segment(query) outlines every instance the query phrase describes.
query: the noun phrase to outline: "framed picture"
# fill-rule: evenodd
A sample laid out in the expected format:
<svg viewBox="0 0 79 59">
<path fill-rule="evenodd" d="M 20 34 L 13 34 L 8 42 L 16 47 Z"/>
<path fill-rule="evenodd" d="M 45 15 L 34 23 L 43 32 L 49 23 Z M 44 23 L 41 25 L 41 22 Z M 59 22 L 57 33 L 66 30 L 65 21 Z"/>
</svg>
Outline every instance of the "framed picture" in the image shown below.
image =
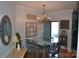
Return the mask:
<svg viewBox="0 0 79 59">
<path fill-rule="evenodd" d="M 60 20 L 60 29 L 69 29 L 69 20 Z"/>
<path fill-rule="evenodd" d="M 31 14 L 27 14 L 26 17 L 28 19 L 35 20 L 36 19 L 36 15 Z"/>
<path fill-rule="evenodd" d="M 37 35 L 37 23 L 35 22 L 26 22 L 26 37 L 29 38 L 27 37 L 32 37 Z"/>
</svg>

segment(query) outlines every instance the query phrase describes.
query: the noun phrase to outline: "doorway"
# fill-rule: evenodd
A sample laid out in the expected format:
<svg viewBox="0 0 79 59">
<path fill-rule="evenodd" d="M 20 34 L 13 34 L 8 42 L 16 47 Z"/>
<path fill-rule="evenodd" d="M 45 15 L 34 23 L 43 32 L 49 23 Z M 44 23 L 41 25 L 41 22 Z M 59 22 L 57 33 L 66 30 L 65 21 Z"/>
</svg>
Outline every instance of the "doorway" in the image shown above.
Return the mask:
<svg viewBox="0 0 79 59">
<path fill-rule="evenodd" d="M 50 26 L 51 30 L 50 31 L 51 35 L 50 38 L 51 36 L 50 41 L 51 39 L 50 43 L 51 41 L 50 48 L 49 53 L 50 51 L 49 56 L 50 54 L 53 55 L 49 57 L 58 58 L 59 54 L 59 45 L 58 47 L 59 41 L 59 22 L 57 21 L 52 22 L 54 21 L 50 22 L 51 25 Z"/>
<path fill-rule="evenodd" d="M 59 41 L 59 22 L 57 21 L 53 22 L 51 22 L 51 43 L 58 43 Z"/>
<path fill-rule="evenodd" d="M 59 22 L 57 21 L 49 21 L 45 23 L 44 24 L 44 29 L 43 36 L 43 40 L 50 43 L 58 43 L 59 41 Z"/>
</svg>

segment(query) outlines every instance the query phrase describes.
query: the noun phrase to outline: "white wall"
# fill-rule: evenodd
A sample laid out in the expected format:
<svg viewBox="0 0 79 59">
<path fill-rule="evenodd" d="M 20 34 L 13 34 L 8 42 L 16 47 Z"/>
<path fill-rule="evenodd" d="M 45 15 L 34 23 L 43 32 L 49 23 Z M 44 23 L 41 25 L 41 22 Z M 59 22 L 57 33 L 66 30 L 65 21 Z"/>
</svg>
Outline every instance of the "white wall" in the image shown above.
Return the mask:
<svg viewBox="0 0 79 59">
<path fill-rule="evenodd" d="M 11 21 L 12 25 L 12 38 L 13 36 L 15 32 L 15 16 L 16 16 L 15 12 L 16 8 L 15 10 L 15 4 L 16 6 L 15 2 L 1 2 L 0 0 L 0 22 L 3 15 L 8 15 Z M 13 46 L 12 41 L 12 39 L 11 40 L 9 44 L 10 45 L 4 46 L 2 43 L 0 38 L 0 58 L 3 57 L 7 57 L 5 56 L 9 53 Z"/>
<path fill-rule="evenodd" d="M 37 22 L 36 20 L 31 20 L 26 18 L 26 14 L 28 13 L 36 15 L 39 15 L 39 13 L 35 10 L 27 8 L 23 8 L 18 6 L 16 6 L 16 32 L 19 32 L 21 36 L 21 38 L 24 43 L 23 44 L 25 48 L 26 44 L 25 46 L 26 39 L 25 41 L 26 37 L 25 32 L 26 34 L 26 29 L 25 22 Z M 37 36 L 29 38 L 28 39 L 38 40 L 37 41 L 43 40 L 43 24 L 39 24 L 39 22 L 37 25 Z"/>
<path fill-rule="evenodd" d="M 60 22 L 60 20 L 69 20 L 70 21 L 69 28 L 70 29 L 66 30 L 68 34 L 68 39 L 67 43 L 68 41 L 67 45 L 68 43 L 67 48 L 70 52 L 71 50 L 71 42 L 72 36 L 71 38 L 72 31 L 71 33 L 72 29 L 72 13 L 73 9 L 67 9 L 69 10 L 64 10 L 53 12 L 49 13 L 50 18 L 51 16 L 51 21 L 52 21 L 56 20 Z M 59 29 L 59 36 L 60 34 L 63 29 Z"/>
</svg>

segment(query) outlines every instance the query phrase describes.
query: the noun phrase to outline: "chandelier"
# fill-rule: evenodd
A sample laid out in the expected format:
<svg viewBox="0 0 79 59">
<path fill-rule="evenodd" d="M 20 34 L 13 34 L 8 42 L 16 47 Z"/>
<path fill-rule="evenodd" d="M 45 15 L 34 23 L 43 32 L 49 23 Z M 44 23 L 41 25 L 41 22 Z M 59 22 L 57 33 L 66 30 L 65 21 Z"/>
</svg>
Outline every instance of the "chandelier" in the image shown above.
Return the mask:
<svg viewBox="0 0 79 59">
<path fill-rule="evenodd" d="M 37 19 L 38 21 L 43 23 L 48 21 L 48 17 L 45 10 L 45 4 L 43 4 L 43 12 L 42 16 L 37 16 Z"/>
</svg>

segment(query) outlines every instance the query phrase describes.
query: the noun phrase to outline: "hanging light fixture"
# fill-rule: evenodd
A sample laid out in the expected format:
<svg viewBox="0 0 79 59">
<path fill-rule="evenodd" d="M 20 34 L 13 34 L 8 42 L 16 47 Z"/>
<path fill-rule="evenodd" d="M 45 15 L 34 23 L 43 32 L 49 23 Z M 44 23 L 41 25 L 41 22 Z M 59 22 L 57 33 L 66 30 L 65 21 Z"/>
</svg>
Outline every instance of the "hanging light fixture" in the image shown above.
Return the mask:
<svg viewBox="0 0 79 59">
<path fill-rule="evenodd" d="M 38 17 L 37 16 L 37 20 L 38 20 L 43 23 L 48 21 L 48 17 L 45 10 L 45 4 L 43 4 L 43 12 L 42 16 Z"/>
</svg>

